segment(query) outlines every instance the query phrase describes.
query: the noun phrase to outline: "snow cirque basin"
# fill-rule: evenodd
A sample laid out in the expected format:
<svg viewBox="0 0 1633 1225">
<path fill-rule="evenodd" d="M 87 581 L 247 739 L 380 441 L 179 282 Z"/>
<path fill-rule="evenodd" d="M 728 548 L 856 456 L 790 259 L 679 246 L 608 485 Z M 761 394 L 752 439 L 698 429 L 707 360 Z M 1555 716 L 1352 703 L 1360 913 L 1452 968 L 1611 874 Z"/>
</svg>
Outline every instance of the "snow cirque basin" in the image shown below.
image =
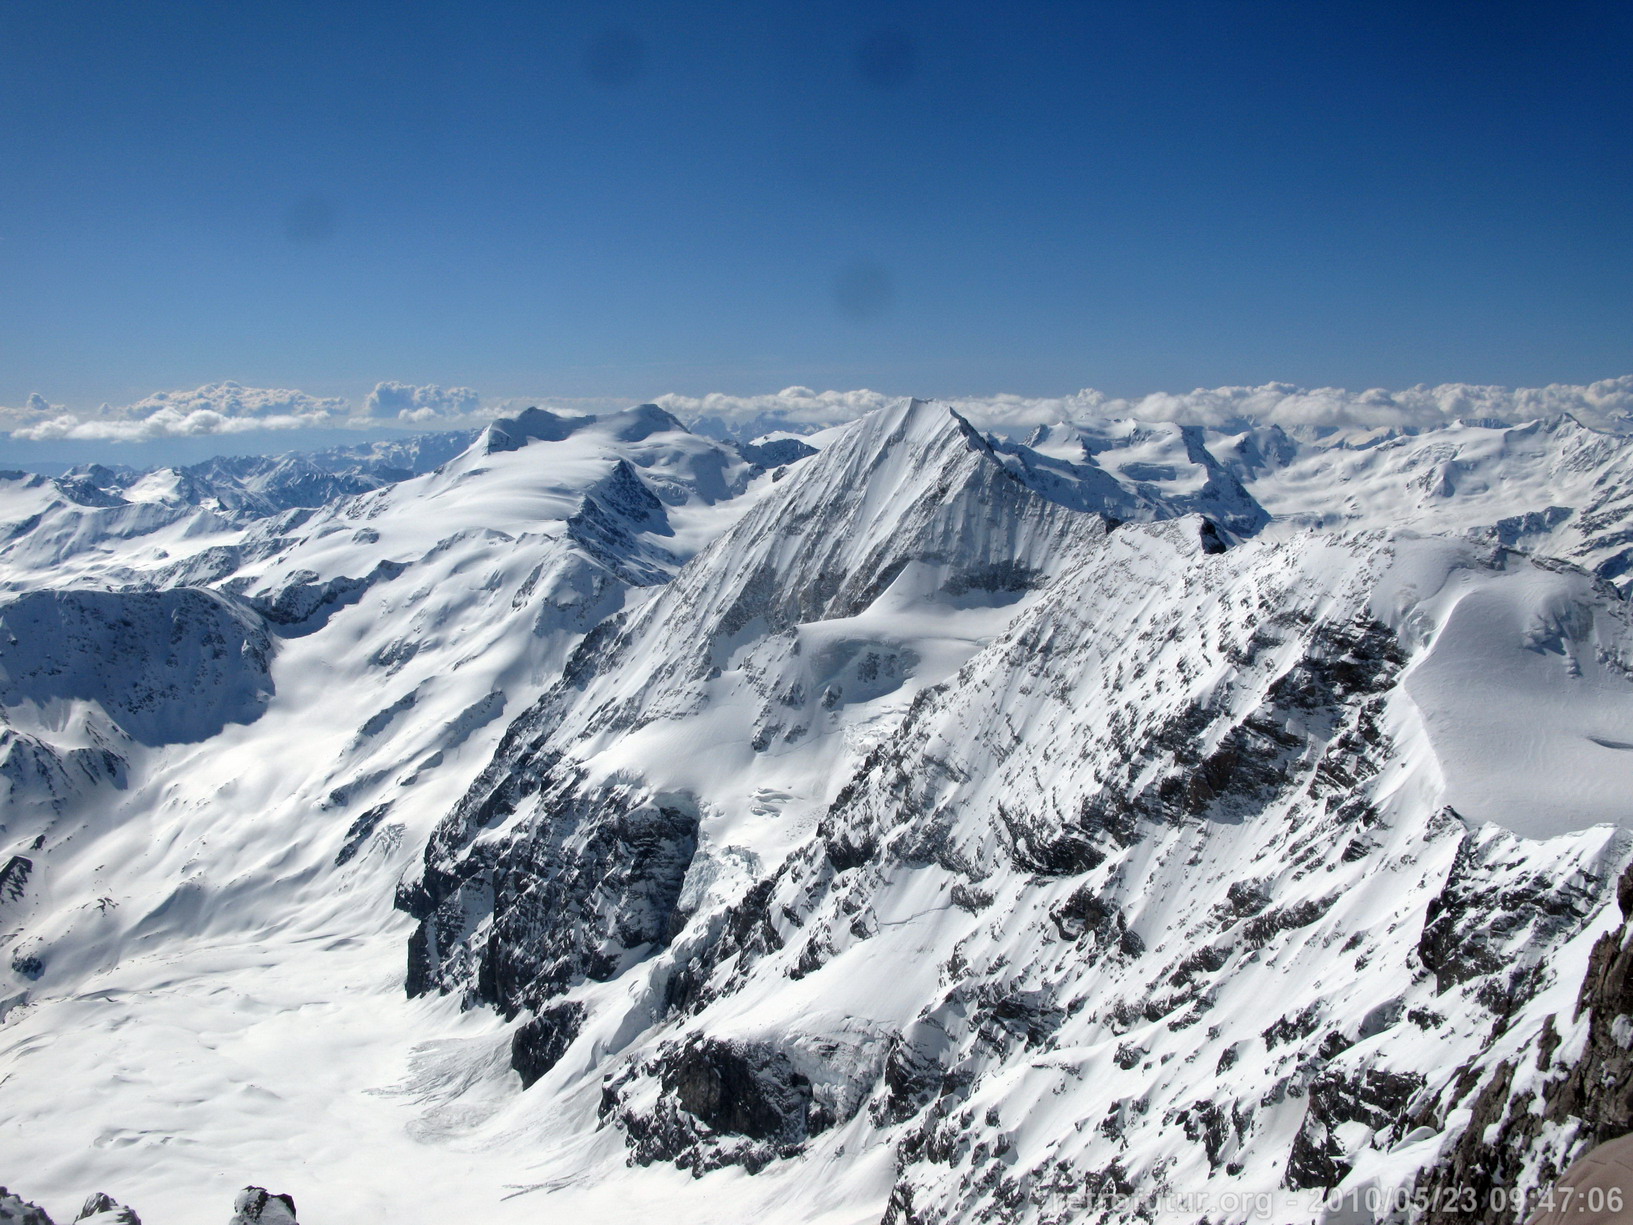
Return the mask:
<svg viewBox="0 0 1633 1225">
<path fill-rule="evenodd" d="M 149 1225 L 216 1223 L 246 1183 L 293 1194 L 303 1222 L 763 1220 L 833 1224 L 1133 1219 L 1146 1196 L 1159 1220 L 1347 1221 L 1324 1196 L 1427 1184 L 1487 1122 L 1502 1084 L 1527 1102 L 1600 1047 L 1597 1013 L 1575 1010 L 1596 941 L 1620 938 L 1616 883 L 1633 851 L 1633 630 L 1621 588 L 1625 440 L 1563 421 L 1505 428 L 1466 424 L 1354 446 L 1128 422 L 1050 426 L 1024 445 L 985 438 L 945 407 L 910 400 L 814 439 L 771 466 L 647 407 L 595 420 L 529 411 L 419 473 L 340 472 L 359 490 L 303 506 L 268 474 L 309 468 L 254 470 L 254 512 L 223 509 L 249 485 L 175 472 L 0 480 L 0 1102 L 0 1181 L 64 1219 L 95 1189 L 135 1206 Z M 1546 1180 L 1601 1124 L 1589 1111 L 1513 1139 L 1518 1182 Z"/>
<path fill-rule="evenodd" d="M 1446 801 L 1473 820 L 1488 821 L 1528 837 L 1545 838 L 1597 823 L 1633 826 L 1633 648 L 1625 605 L 1596 598 L 1589 576 L 1522 564 L 1491 575 L 1467 570 L 1424 574 L 1422 565 L 1402 565 L 1385 577 L 1386 586 L 1400 585 L 1380 598 L 1396 600 L 1418 583 L 1417 607 L 1407 618 L 1435 619 L 1426 644 L 1412 663 L 1404 689 L 1422 719 L 1429 745 L 1445 780 Z"/>
</svg>

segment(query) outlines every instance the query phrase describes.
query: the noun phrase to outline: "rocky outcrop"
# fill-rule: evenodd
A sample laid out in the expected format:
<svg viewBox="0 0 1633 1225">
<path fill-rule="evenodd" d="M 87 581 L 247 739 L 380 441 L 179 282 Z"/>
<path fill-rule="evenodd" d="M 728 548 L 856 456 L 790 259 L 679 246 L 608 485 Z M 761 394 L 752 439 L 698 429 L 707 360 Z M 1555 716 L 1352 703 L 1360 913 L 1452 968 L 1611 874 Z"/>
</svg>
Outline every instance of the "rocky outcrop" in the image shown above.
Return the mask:
<svg viewBox="0 0 1633 1225">
<path fill-rule="evenodd" d="M 134 1209 L 120 1204 L 107 1194 L 98 1192 L 88 1197 L 75 1220 L 86 1225 L 142 1225 Z"/>
<path fill-rule="evenodd" d="M 1597 939 L 1571 1014 L 1546 1017 L 1523 1062 L 1507 1059 L 1486 1070 L 1472 1064 L 1459 1070 L 1445 1106 L 1467 1108 L 1469 1120 L 1454 1145 L 1419 1179 L 1418 1188 L 1430 1204 L 1455 1204 L 1460 1189 L 1471 1188 L 1476 1209 L 1472 1214 L 1437 1210 L 1424 1218 L 1426 1225 L 1507 1225 L 1526 1216 L 1511 1202 L 1517 1193 L 1530 1194 L 1530 1203 L 1576 1159 L 1598 1145 L 1633 1132 L 1633 867 L 1627 868 L 1616 885 L 1622 923 Z"/>
<path fill-rule="evenodd" d="M 698 812 L 694 801 L 677 794 L 651 796 L 627 785 L 581 790 L 575 773 L 559 769 L 539 782 L 537 796 L 544 818 L 502 843 L 485 843 L 482 853 L 432 861 L 419 888 L 401 895 L 399 903 L 421 920 L 410 950 L 408 993 L 461 991 L 474 1002 L 492 1003 L 511 1016 L 523 1008 L 538 1008 L 579 981 L 607 979 L 667 945 L 675 931 L 680 888 L 696 847 Z"/>
<path fill-rule="evenodd" d="M 640 539 L 642 533 L 663 537 L 674 536 L 662 502 L 647 487 L 631 464 L 621 458 L 607 475 L 595 483 L 583 497 L 578 512 L 566 520 L 567 535 L 599 562 L 631 585 L 646 586 L 668 580 L 680 562 L 673 554 Z"/>
<path fill-rule="evenodd" d="M 769 1044 L 694 1036 L 683 1043 L 666 1046 L 641 1073 L 657 1082 L 656 1102 L 649 1101 L 651 1085 L 633 1077 L 610 1083 L 603 1096 L 602 1115 L 612 1115 L 627 1134 L 634 1159 L 639 1162 L 670 1161 L 697 1174 L 727 1164 L 739 1164 L 753 1174 L 774 1159 L 796 1155 L 809 1135 L 831 1121 L 814 1110 L 811 1081 L 795 1069 L 787 1055 Z"/>
<path fill-rule="evenodd" d="M 512 1068 L 519 1074 L 524 1088 L 529 1087 L 558 1063 L 579 1033 L 585 1014 L 584 1006 L 571 1000 L 546 1007 L 519 1026 L 513 1033 L 510 1060 Z"/>
<path fill-rule="evenodd" d="M 1423 1086 L 1424 1076 L 1416 1072 L 1398 1073 L 1379 1068 L 1368 1068 L 1348 1074 L 1332 1066 L 1317 1074 L 1308 1091 L 1308 1106 L 1304 1122 L 1289 1153 L 1284 1182 L 1291 1189 L 1328 1189 L 1338 1187 L 1351 1169 L 1347 1146 L 1340 1137 L 1340 1129 L 1350 1124 L 1360 1124 L 1376 1134 L 1398 1124 L 1405 1116 L 1414 1094 Z"/>
<path fill-rule="evenodd" d="M 298 1225 L 293 1198 L 285 1194 L 272 1194 L 260 1187 L 246 1187 L 235 1198 L 233 1215 L 227 1225 Z M 108 1194 L 100 1192 L 88 1196 L 74 1220 L 75 1225 L 143 1225 L 134 1208 L 121 1204 Z M 23 1200 L 0 1185 L 0 1225 L 53 1225 L 52 1219 L 41 1207 Z"/>
<path fill-rule="evenodd" d="M 227 1225 L 297 1225 L 294 1200 L 290 1195 L 271 1193 L 260 1187 L 251 1186 L 243 1189 L 236 1198 L 234 1205 L 234 1214 Z"/>
<path fill-rule="evenodd" d="M 1417 951 L 1424 966 L 1434 975 L 1439 993 L 1503 971 L 1500 982 L 1485 989 L 1490 1003 L 1511 1006 L 1524 997 L 1524 978 L 1536 975 L 1536 950 L 1578 930 L 1604 901 L 1603 880 L 1560 880 L 1545 868 L 1531 867 L 1516 857 L 1517 841 L 1490 829 L 1465 833 L 1442 891 L 1429 903 Z"/>
<path fill-rule="evenodd" d="M 287 576 L 274 590 L 245 599 L 284 637 L 300 637 L 320 630 L 337 611 L 356 603 L 374 584 L 398 577 L 406 568 L 402 563 L 382 561 L 363 576 L 338 576 L 324 580 L 311 571 L 299 571 Z"/>
<path fill-rule="evenodd" d="M 24 1200 L 0 1185 L 0 1225 L 54 1225 L 48 1214 L 37 1205 Z"/>
</svg>

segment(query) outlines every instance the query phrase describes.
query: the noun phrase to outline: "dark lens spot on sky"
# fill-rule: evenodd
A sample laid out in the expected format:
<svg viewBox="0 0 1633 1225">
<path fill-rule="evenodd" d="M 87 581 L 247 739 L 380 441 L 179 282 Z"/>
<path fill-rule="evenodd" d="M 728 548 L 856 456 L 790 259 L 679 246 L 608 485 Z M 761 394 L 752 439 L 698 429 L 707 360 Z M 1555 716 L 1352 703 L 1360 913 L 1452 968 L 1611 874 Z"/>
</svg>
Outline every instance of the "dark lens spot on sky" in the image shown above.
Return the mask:
<svg viewBox="0 0 1633 1225">
<path fill-rule="evenodd" d="M 283 222 L 285 235 L 292 242 L 303 244 L 319 244 L 327 241 L 334 233 L 336 222 L 336 211 L 333 203 L 321 196 L 311 195 L 296 201 L 285 211 Z"/>
<path fill-rule="evenodd" d="M 905 31 L 893 28 L 884 28 L 875 31 L 863 38 L 857 47 L 856 69 L 863 83 L 874 89 L 884 92 L 900 89 L 910 81 L 916 70 L 916 53 L 914 41 Z"/>
<path fill-rule="evenodd" d="M 885 313 L 894 304 L 895 292 L 892 278 L 886 269 L 870 261 L 859 261 L 839 273 L 833 284 L 833 295 L 836 308 L 841 315 L 856 322 L 867 322 Z"/>
<path fill-rule="evenodd" d="M 618 88 L 630 85 L 645 74 L 647 50 L 645 40 L 631 31 L 620 29 L 609 29 L 597 34 L 587 46 L 584 57 L 584 70 L 592 82 L 604 88 Z"/>
</svg>

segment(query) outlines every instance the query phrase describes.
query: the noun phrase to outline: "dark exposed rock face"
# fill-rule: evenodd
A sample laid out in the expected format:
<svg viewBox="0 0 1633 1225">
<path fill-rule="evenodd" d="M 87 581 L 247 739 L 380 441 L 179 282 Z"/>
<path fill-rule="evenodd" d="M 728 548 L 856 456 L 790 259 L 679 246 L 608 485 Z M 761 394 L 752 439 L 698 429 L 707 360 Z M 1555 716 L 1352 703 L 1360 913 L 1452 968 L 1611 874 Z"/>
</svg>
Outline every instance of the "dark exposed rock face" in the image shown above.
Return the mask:
<svg viewBox="0 0 1633 1225">
<path fill-rule="evenodd" d="M 795 1155 L 822 1118 L 813 1111 L 812 1084 L 779 1049 L 760 1043 L 694 1037 L 683 1044 L 667 1046 L 655 1061 L 659 1093 L 655 1109 L 631 1109 L 617 1084 L 608 1087 L 602 1112 L 615 1114 L 627 1132 L 636 1161 L 671 1161 L 698 1174 L 727 1163 L 740 1164 L 753 1173 L 775 1158 Z"/>
<path fill-rule="evenodd" d="M 925 1017 L 893 1039 L 882 1075 L 883 1092 L 873 1108 L 874 1120 L 885 1125 L 902 1122 L 912 1117 L 939 1094 L 947 1083 L 942 1057 L 948 1044 L 948 1035 L 936 1017 Z"/>
<path fill-rule="evenodd" d="M 1380 764 L 1379 699 L 1393 681 L 1405 659 L 1388 628 L 1366 619 L 1349 625 L 1303 624 L 1295 613 L 1269 616 L 1234 654 L 1231 663 L 1245 672 L 1301 634 L 1309 636 L 1302 657 L 1269 685 L 1259 707 L 1236 719 L 1212 704 L 1195 704 L 1156 724 L 1129 730 L 1137 738 L 1120 759 L 1106 764 L 1108 778 L 1100 793 L 1084 799 L 1076 822 L 1041 826 L 1033 815 L 998 811 L 1018 865 L 1039 874 L 1074 875 L 1089 871 L 1130 844 L 1145 823 L 1170 825 L 1198 818 L 1234 822 L 1290 789 L 1304 785 L 1330 793 L 1347 792 L 1375 772 Z M 1299 768 L 1311 742 L 1324 743 L 1326 754 L 1312 780 Z M 1204 755 L 1196 747 L 1223 723 L 1214 748 Z M 1152 772 L 1154 762 L 1167 768 Z"/>
<path fill-rule="evenodd" d="M 676 556 L 642 536 L 669 537 L 674 535 L 663 501 L 653 492 L 631 464 L 620 458 L 608 474 L 593 484 L 582 497 L 578 511 L 566 520 L 566 535 L 606 570 L 632 586 L 646 586 L 667 581 L 680 563 Z"/>
<path fill-rule="evenodd" d="M 227 1225 L 298 1225 L 293 1198 L 286 1194 L 273 1194 L 260 1187 L 246 1187 L 236 1196 L 233 1215 Z M 135 1209 L 120 1203 L 107 1193 L 97 1192 L 87 1197 L 74 1220 L 89 1225 L 143 1225 Z M 53 1221 L 42 1208 L 23 1200 L 0 1185 L 0 1225 L 53 1225 Z"/>
<path fill-rule="evenodd" d="M 334 863 L 336 867 L 343 866 L 354 858 L 372 836 L 382 820 L 390 813 L 392 805 L 389 800 L 366 811 L 357 818 L 348 829 L 342 846 L 335 856 Z"/>
<path fill-rule="evenodd" d="M 1482 838 L 1472 833 L 1465 835 L 1442 892 L 1429 905 L 1418 951 L 1424 966 L 1434 974 L 1440 992 L 1508 967 L 1520 975 L 1531 959 L 1525 956 L 1527 945 L 1578 929 L 1602 900 L 1584 884 L 1557 880 L 1542 871 L 1514 871 L 1502 861 L 1512 854 L 1512 842 L 1499 838 Z"/>
<path fill-rule="evenodd" d="M 1126 931 L 1126 922 L 1116 908 L 1097 895 L 1091 886 L 1084 885 L 1073 892 L 1064 903 L 1051 911 L 1050 917 L 1063 939 L 1089 941 L 1095 948 L 1104 947 L 1120 939 Z"/>
<path fill-rule="evenodd" d="M 321 629 L 336 612 L 355 603 L 376 583 L 398 577 L 407 568 L 403 564 L 382 560 L 366 575 L 359 577 L 341 576 L 322 581 L 312 572 L 296 572 L 275 591 L 246 600 L 286 637 L 301 637 Z"/>
<path fill-rule="evenodd" d="M 719 988 L 709 984 L 717 969 L 733 957 L 744 959 L 766 955 L 784 947 L 784 939 L 773 919 L 771 907 L 777 879 L 772 878 L 755 883 L 741 900 L 727 909 L 716 938 L 679 949 L 678 965 L 669 977 L 665 993 L 665 1011 L 684 1014 L 696 1012 L 721 994 Z M 796 967 L 795 977 L 800 976 L 806 966 L 813 968 L 821 962 L 821 949 L 812 947 L 809 960 Z"/>
<path fill-rule="evenodd" d="M 401 901 L 422 919 L 410 951 L 409 993 L 461 990 L 512 1015 L 521 1008 L 535 1007 L 579 981 L 606 979 L 668 943 L 673 934 L 681 884 L 696 847 L 697 809 L 683 796 L 649 798 L 622 786 L 579 792 L 570 776 L 547 779 L 540 792 L 540 807 L 549 816 L 505 844 L 462 858 L 452 870 L 427 870 L 422 893 Z"/>
<path fill-rule="evenodd" d="M 817 453 L 816 449 L 796 438 L 787 437 L 761 442 L 735 443 L 736 450 L 746 459 L 763 469 L 776 469 L 796 462 Z"/>
<path fill-rule="evenodd" d="M 1427 1225 L 1509 1225 L 1524 1215 L 1506 1208 L 1502 1193 L 1550 1186 L 1576 1158 L 1601 1143 L 1633 1132 L 1633 1052 L 1628 1020 L 1633 1013 L 1633 881 L 1633 866 L 1620 877 L 1617 892 L 1623 923 L 1597 940 L 1571 1016 L 1548 1017 L 1538 1041 L 1536 1058 L 1524 1064 L 1503 1060 L 1480 1085 L 1480 1072 L 1467 1067 L 1455 1082 L 1451 1104 L 1468 1106 L 1472 1117 L 1456 1144 L 1417 1184 L 1432 1203 L 1453 1203 L 1456 1188 L 1473 1188 L 1477 1207 L 1473 1214 L 1436 1210 L 1424 1218 Z M 1571 1031 L 1582 1044 L 1579 1052 L 1569 1051 L 1560 1034 Z"/>
<path fill-rule="evenodd" d="M 785 1054 L 767 1048 L 704 1039 L 687 1044 L 673 1060 L 664 1064 L 660 1082 L 677 1106 L 717 1132 L 783 1143 L 796 1143 L 806 1135 L 811 1099 L 809 1080 L 793 1070 Z"/>
<path fill-rule="evenodd" d="M 14 855 L 0 869 L 0 903 L 18 901 L 23 895 L 34 867 L 33 861 L 26 856 Z"/>
<path fill-rule="evenodd" d="M 488 453 L 499 453 L 519 450 L 531 441 L 558 441 L 569 437 L 575 429 L 592 422 L 594 418 L 565 416 L 536 407 L 528 407 L 513 418 L 499 418 L 490 425 L 480 441 Z"/>
<path fill-rule="evenodd" d="M 1330 1067 L 1317 1076 L 1309 1090 L 1309 1104 L 1303 1126 L 1295 1140 L 1287 1163 L 1285 1182 L 1290 1189 L 1335 1188 L 1350 1170 L 1344 1145 L 1337 1140 L 1336 1131 L 1346 1123 L 1361 1123 L 1376 1132 L 1396 1124 L 1403 1118 L 1411 1098 L 1423 1084 L 1423 1077 L 1415 1073 L 1396 1073 L 1373 1067 L 1349 1074 Z"/>
<path fill-rule="evenodd" d="M 128 783 L 128 765 L 125 758 L 104 745 L 63 749 L 46 743 L 38 737 L 0 726 L 0 780 L 13 802 L 31 802 L 59 810 L 71 796 L 85 789 L 106 784 L 122 790 Z M 14 883 L 23 884 L 20 868 Z"/>
<path fill-rule="evenodd" d="M 516 1029 L 512 1036 L 511 1065 L 520 1075 L 524 1088 L 529 1087 L 556 1065 L 577 1036 L 585 1015 L 583 1006 L 575 1002 L 563 1002 L 545 1008 Z"/>
</svg>

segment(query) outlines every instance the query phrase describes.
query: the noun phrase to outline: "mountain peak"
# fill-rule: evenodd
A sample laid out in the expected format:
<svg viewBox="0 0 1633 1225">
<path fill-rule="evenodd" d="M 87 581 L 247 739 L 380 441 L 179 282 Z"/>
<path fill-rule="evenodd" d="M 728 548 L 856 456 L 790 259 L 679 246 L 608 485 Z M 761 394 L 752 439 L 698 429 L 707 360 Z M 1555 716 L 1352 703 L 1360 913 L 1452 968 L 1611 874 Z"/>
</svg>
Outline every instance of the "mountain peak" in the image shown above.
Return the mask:
<svg viewBox="0 0 1633 1225">
<path fill-rule="evenodd" d="M 609 429 L 615 439 L 626 442 L 640 441 L 657 433 L 674 432 L 689 432 L 681 421 L 655 403 L 644 403 L 611 415 L 601 419 L 601 424 Z"/>
<path fill-rule="evenodd" d="M 1248 1187 L 1290 1196 L 1276 1221 L 1321 1222 L 1334 1190 L 1396 1200 L 1400 1188 L 1538 1185 L 1597 1130 L 1626 1123 L 1629 929 L 1615 903 L 1633 896 L 1633 620 L 1633 491 L 1623 439 L 1554 424 L 1443 427 L 1363 448 L 1354 436 L 1129 420 L 1065 421 L 1016 444 L 916 395 L 822 432 L 815 448 L 786 435 L 735 447 L 689 431 L 657 404 L 589 418 L 532 408 L 471 434 L 147 472 L 91 468 L 61 481 L 0 480 L 0 1018 L 12 1157 L 61 1203 L 90 1151 L 99 1184 L 171 1185 L 179 1216 L 208 1220 L 220 1170 L 296 1155 L 311 1168 L 291 1193 L 338 1221 L 389 1217 L 396 1169 L 423 1171 L 398 1217 L 516 1222 L 589 1210 L 626 1225 L 661 1199 L 679 1220 L 1096 1221 L 1179 1188 L 1195 1208 Z M 292 1218 L 281 1198 L 252 1188 L 243 1216 Z"/>
<path fill-rule="evenodd" d="M 497 419 L 488 426 L 476 445 L 477 451 L 487 454 L 518 450 L 530 441 L 559 441 L 566 438 L 578 429 L 595 421 L 595 417 L 570 417 L 556 414 L 537 407 L 529 407 L 514 417 Z"/>
</svg>

